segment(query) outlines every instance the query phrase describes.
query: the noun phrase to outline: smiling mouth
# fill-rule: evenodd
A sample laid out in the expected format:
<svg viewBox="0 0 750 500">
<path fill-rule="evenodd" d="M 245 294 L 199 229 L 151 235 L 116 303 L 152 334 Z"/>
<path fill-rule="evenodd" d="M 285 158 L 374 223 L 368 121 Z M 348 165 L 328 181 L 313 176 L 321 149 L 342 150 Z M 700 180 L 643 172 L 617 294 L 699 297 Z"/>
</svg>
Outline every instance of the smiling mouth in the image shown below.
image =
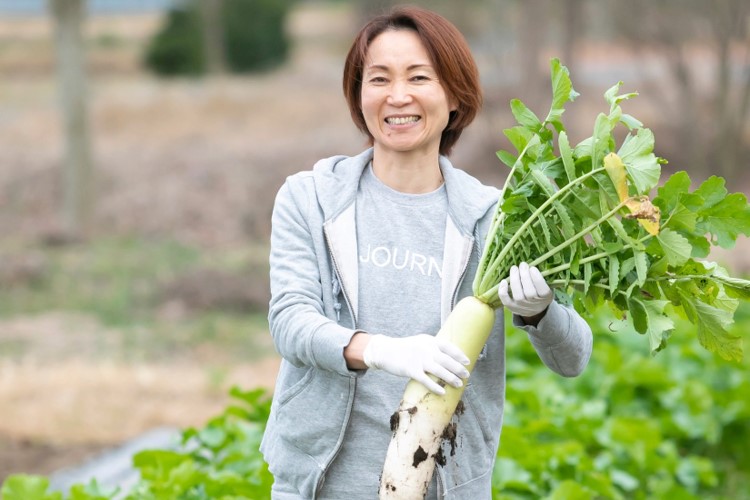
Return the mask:
<svg viewBox="0 0 750 500">
<path fill-rule="evenodd" d="M 420 120 L 419 116 L 413 115 L 415 116 L 395 117 L 389 117 L 384 120 L 390 125 L 403 125 L 416 122 Z"/>
</svg>

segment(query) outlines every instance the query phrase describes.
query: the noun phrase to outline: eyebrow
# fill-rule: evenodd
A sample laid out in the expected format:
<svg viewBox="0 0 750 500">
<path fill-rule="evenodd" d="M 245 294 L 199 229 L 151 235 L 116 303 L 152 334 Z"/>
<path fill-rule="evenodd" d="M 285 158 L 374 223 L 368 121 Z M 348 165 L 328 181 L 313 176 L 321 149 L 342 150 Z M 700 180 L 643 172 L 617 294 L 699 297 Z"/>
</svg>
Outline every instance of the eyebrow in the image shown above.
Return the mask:
<svg viewBox="0 0 750 500">
<path fill-rule="evenodd" d="M 422 68 L 433 69 L 432 64 L 422 63 L 414 64 L 407 67 L 407 70 L 412 71 L 410 70 L 418 69 Z M 377 64 L 373 64 L 366 67 L 367 70 L 387 70 L 390 68 L 386 65 Z"/>
</svg>

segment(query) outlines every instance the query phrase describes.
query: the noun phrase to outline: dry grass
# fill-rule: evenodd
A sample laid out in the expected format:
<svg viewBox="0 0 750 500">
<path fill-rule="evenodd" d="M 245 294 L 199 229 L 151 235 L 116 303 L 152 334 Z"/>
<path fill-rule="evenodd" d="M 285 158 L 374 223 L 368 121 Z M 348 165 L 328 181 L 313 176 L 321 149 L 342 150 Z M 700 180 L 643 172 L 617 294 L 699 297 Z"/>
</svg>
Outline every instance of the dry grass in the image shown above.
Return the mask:
<svg viewBox="0 0 750 500">
<path fill-rule="evenodd" d="M 0 321 L 0 483 L 7 474 L 22 472 L 47 474 L 86 459 L 104 448 L 117 445 L 153 428 L 162 426 L 182 428 L 202 425 L 227 405 L 229 388 L 236 385 L 244 389 L 264 387 L 272 391 L 279 363 L 278 357 L 271 355 L 270 336 L 245 330 L 246 341 L 242 343 L 240 334 L 232 338 L 179 339 L 187 332 L 167 333 L 177 338 L 152 338 L 155 332 L 140 328 L 119 329 L 104 326 L 87 315 L 52 311 L 34 316 L 20 316 Z M 170 319 L 163 317 L 160 324 L 169 331 Z M 173 323 L 177 329 L 181 323 L 179 319 Z M 243 357 L 241 353 L 254 352 Z"/>
<path fill-rule="evenodd" d="M 74 359 L 45 363 L 0 361 L 0 395 L 3 417 L 0 421 L 0 435 L 56 445 L 95 444 L 113 445 L 136 436 L 154 427 L 165 426 L 185 427 L 202 425 L 211 417 L 218 414 L 227 403 L 227 391 L 233 384 L 245 388 L 272 387 L 278 367 L 277 359 L 270 358 L 257 363 L 214 368 L 188 363 L 129 364 L 108 361 L 96 362 Z"/>
<path fill-rule="evenodd" d="M 87 315 L 50 312 L 38 316 L 13 318 L 0 322 L 0 344 L 4 355 L 0 360 L 0 406 L 2 410 L 0 434 L 26 440 L 56 444 L 114 444 L 157 426 L 183 426 L 200 425 L 226 405 L 228 389 L 234 385 L 247 389 L 258 387 L 273 388 L 279 360 L 273 356 L 244 362 L 231 354 L 223 343 L 207 341 L 192 345 L 179 346 L 159 360 L 149 353 L 149 332 L 121 331 L 105 327 Z M 271 339 L 265 336 L 261 344 L 269 344 Z"/>
</svg>

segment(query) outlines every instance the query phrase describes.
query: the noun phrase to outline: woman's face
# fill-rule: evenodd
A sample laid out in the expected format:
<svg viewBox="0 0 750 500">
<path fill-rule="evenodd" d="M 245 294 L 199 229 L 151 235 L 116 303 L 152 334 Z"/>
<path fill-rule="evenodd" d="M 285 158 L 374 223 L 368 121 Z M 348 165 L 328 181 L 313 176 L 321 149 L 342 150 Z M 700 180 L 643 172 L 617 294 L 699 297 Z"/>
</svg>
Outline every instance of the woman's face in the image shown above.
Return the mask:
<svg viewBox="0 0 750 500">
<path fill-rule="evenodd" d="M 362 111 L 369 131 L 373 137 L 375 150 L 381 153 L 400 153 L 409 152 L 438 153 L 441 135 L 448 123 L 450 111 L 456 109 L 440 82 L 436 71 L 427 51 L 417 34 L 412 29 L 387 30 L 377 36 L 369 46 L 364 68 L 361 96 Z"/>
</svg>

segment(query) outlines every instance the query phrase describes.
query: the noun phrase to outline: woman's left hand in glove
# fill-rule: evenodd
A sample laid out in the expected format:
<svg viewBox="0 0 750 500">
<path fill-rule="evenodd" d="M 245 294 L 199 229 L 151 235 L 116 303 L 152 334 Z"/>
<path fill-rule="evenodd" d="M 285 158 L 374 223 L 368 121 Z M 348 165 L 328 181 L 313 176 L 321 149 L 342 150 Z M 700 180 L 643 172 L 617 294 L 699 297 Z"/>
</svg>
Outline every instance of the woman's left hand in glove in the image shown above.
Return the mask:
<svg viewBox="0 0 750 500">
<path fill-rule="evenodd" d="M 524 261 L 518 266 L 513 266 L 510 270 L 509 276 L 500 283 L 498 289 L 498 294 L 503 306 L 513 313 L 525 319 L 532 319 L 526 323 L 537 323 L 541 318 L 554 298 L 554 294 L 537 267 L 529 265 Z"/>
</svg>

